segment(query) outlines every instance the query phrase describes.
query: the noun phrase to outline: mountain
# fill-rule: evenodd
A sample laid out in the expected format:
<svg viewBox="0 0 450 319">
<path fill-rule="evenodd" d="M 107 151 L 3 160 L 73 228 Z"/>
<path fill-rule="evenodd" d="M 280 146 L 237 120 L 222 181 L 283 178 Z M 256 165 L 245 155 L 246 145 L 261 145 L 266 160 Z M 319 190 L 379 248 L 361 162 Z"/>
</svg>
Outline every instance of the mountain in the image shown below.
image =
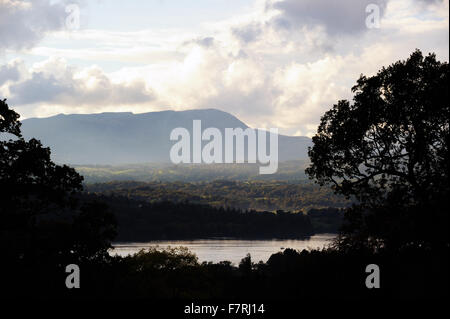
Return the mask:
<svg viewBox="0 0 450 319">
<path fill-rule="evenodd" d="M 174 128 L 181 127 L 185 128 L 192 134 L 193 120 L 201 120 L 202 130 L 211 127 L 218 128 L 224 136 L 225 128 L 240 128 L 245 129 L 249 127 L 231 114 L 215 109 L 205 109 L 201 110 L 175 111 L 166 111 L 135 114 L 129 112 L 90 114 L 73 114 L 67 115 L 61 114 L 46 118 L 30 118 L 22 121 L 22 127 L 23 135 L 27 138 L 35 137 L 51 148 L 53 160 L 59 163 L 75 164 L 114 165 L 136 163 L 160 163 L 169 162 L 170 149 L 177 141 L 170 141 L 170 133 Z M 307 147 L 311 145 L 311 139 L 306 137 L 296 137 L 279 135 L 279 161 L 307 159 Z"/>
</svg>

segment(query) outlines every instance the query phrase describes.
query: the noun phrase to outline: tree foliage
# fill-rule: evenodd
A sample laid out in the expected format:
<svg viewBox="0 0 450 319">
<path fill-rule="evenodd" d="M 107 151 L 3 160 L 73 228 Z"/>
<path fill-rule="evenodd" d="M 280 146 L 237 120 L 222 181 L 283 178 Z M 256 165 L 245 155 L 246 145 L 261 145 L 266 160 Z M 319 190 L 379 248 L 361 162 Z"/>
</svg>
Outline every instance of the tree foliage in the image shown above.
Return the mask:
<svg viewBox="0 0 450 319">
<path fill-rule="evenodd" d="M 50 157 L 50 149 L 42 146 L 41 142 L 35 139 L 25 140 L 22 135 L 20 129 L 19 115 L 7 106 L 6 100 L 0 100 L 0 191 L 1 197 L 0 216 L 1 220 L 0 229 L 0 245 L 2 252 L 7 258 L 12 266 L 16 263 L 43 263 L 48 262 L 54 265 L 64 260 L 73 261 L 92 258 L 100 254 L 104 254 L 109 246 L 109 242 L 114 236 L 114 221 L 107 211 L 107 207 L 99 203 L 86 203 L 82 205 L 77 204 L 76 196 L 82 189 L 82 177 L 73 168 L 53 163 Z"/>
<path fill-rule="evenodd" d="M 368 244 L 374 247 L 390 245 L 398 247 L 411 244 L 420 245 L 448 244 L 447 231 L 440 226 L 449 218 L 443 210 L 448 207 L 449 187 L 449 126 L 448 63 L 439 62 L 433 53 L 425 57 L 417 50 L 405 61 L 399 61 L 387 67 L 383 67 L 375 76 L 367 77 L 362 75 L 352 89 L 354 93 L 353 103 L 342 99 L 322 117 L 317 133 L 313 138 L 314 146 L 308 150 L 312 164 L 305 171 L 320 184 L 331 184 L 336 192 L 355 199 L 360 203 L 348 212 L 349 222 L 343 238 L 349 239 L 348 243 Z"/>
<path fill-rule="evenodd" d="M 140 182 L 134 181 L 88 184 L 84 187 L 87 192 L 108 195 L 116 195 L 125 196 L 131 199 L 142 200 L 150 202 L 164 201 L 179 202 L 186 202 L 206 204 L 216 207 L 229 207 L 242 209 L 265 210 L 273 211 L 278 210 L 307 211 L 313 208 L 346 207 L 351 203 L 342 196 L 335 195 L 331 190 L 319 187 L 309 182 L 298 181 L 292 182 L 274 180 L 270 181 L 238 181 L 215 180 L 208 182 Z"/>
</svg>

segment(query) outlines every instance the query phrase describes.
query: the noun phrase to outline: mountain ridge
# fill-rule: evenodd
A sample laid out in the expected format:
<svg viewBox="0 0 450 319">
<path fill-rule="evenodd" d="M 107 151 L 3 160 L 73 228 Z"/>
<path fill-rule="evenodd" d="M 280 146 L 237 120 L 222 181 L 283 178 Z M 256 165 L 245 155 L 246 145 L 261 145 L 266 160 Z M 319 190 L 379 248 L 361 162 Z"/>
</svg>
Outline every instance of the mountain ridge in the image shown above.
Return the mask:
<svg viewBox="0 0 450 319">
<path fill-rule="evenodd" d="M 197 109 L 181 111 L 166 110 L 154 112 L 137 113 L 127 112 L 111 112 L 80 114 L 59 114 L 44 118 L 28 118 L 22 121 L 22 129 L 24 137 L 28 138 L 35 137 L 51 148 L 53 160 L 59 163 L 75 164 L 116 165 L 137 163 L 162 162 L 170 162 L 170 148 L 177 142 L 169 139 L 171 130 L 177 127 L 185 127 L 192 134 L 192 126 L 193 120 L 201 120 L 202 128 L 216 127 L 223 133 L 225 128 L 248 128 L 250 127 L 233 115 L 218 109 L 211 108 L 209 109 Z M 307 155 L 307 147 L 311 145 L 311 139 L 306 137 L 279 135 L 279 161 L 306 159 Z"/>
</svg>

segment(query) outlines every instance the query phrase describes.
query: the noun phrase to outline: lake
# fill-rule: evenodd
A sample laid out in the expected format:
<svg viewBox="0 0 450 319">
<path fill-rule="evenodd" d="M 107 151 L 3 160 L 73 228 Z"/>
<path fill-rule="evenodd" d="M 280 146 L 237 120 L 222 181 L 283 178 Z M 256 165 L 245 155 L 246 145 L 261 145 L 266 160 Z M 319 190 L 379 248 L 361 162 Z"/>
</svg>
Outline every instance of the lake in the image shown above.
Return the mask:
<svg viewBox="0 0 450 319">
<path fill-rule="evenodd" d="M 336 234 L 320 234 L 309 237 L 311 238 L 304 240 L 250 240 L 228 239 L 209 239 L 187 240 L 153 241 L 141 243 L 113 243 L 114 250 L 110 251 L 110 255 L 117 255 L 124 256 L 136 253 L 140 250 L 152 247 L 157 247 L 162 248 L 182 246 L 186 247 L 192 252 L 196 254 L 200 262 L 207 261 L 218 262 L 226 260 L 230 261 L 235 264 L 239 264 L 240 260 L 250 253 L 253 262 L 257 262 L 261 260 L 266 262 L 271 255 L 287 248 L 297 249 L 298 250 L 322 248 L 330 244 L 332 239 L 335 238 Z"/>
</svg>

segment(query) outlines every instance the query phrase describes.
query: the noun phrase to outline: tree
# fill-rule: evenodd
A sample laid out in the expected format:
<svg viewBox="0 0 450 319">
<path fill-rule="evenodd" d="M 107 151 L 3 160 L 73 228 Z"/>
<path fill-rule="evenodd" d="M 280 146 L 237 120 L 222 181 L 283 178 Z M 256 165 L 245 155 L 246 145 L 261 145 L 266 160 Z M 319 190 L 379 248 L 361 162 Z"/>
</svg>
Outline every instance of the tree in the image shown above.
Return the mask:
<svg viewBox="0 0 450 319">
<path fill-rule="evenodd" d="M 360 245 L 374 249 L 384 247 L 399 248 L 412 245 L 419 246 L 448 245 L 448 215 L 444 210 L 448 209 L 449 187 L 449 127 L 448 62 L 438 62 L 434 54 L 423 57 L 421 50 L 417 50 L 405 61 L 400 61 L 383 68 L 373 77 L 361 76 L 352 90 L 354 94 L 353 103 L 342 99 L 322 116 L 317 133 L 313 138 L 314 146 L 308 151 L 312 164 L 306 169 L 307 174 L 321 185 L 330 184 L 336 192 L 352 198 L 358 203 L 346 213 L 347 222 L 340 238 L 340 246 L 350 247 Z"/>
<path fill-rule="evenodd" d="M 74 262 L 85 259 L 94 258 L 105 254 L 115 233 L 115 221 L 104 205 L 97 203 L 78 203 L 83 179 L 72 167 L 57 165 L 51 161 L 49 148 L 43 147 L 40 141 L 33 139 L 26 141 L 21 134 L 19 116 L 16 112 L 9 108 L 5 100 L 0 100 L 0 192 L 1 196 L 0 217 L 0 245 L 2 253 L 10 264 L 19 263 L 23 264 L 28 263 L 34 264 L 47 262 L 55 264 L 68 260 Z"/>
</svg>

